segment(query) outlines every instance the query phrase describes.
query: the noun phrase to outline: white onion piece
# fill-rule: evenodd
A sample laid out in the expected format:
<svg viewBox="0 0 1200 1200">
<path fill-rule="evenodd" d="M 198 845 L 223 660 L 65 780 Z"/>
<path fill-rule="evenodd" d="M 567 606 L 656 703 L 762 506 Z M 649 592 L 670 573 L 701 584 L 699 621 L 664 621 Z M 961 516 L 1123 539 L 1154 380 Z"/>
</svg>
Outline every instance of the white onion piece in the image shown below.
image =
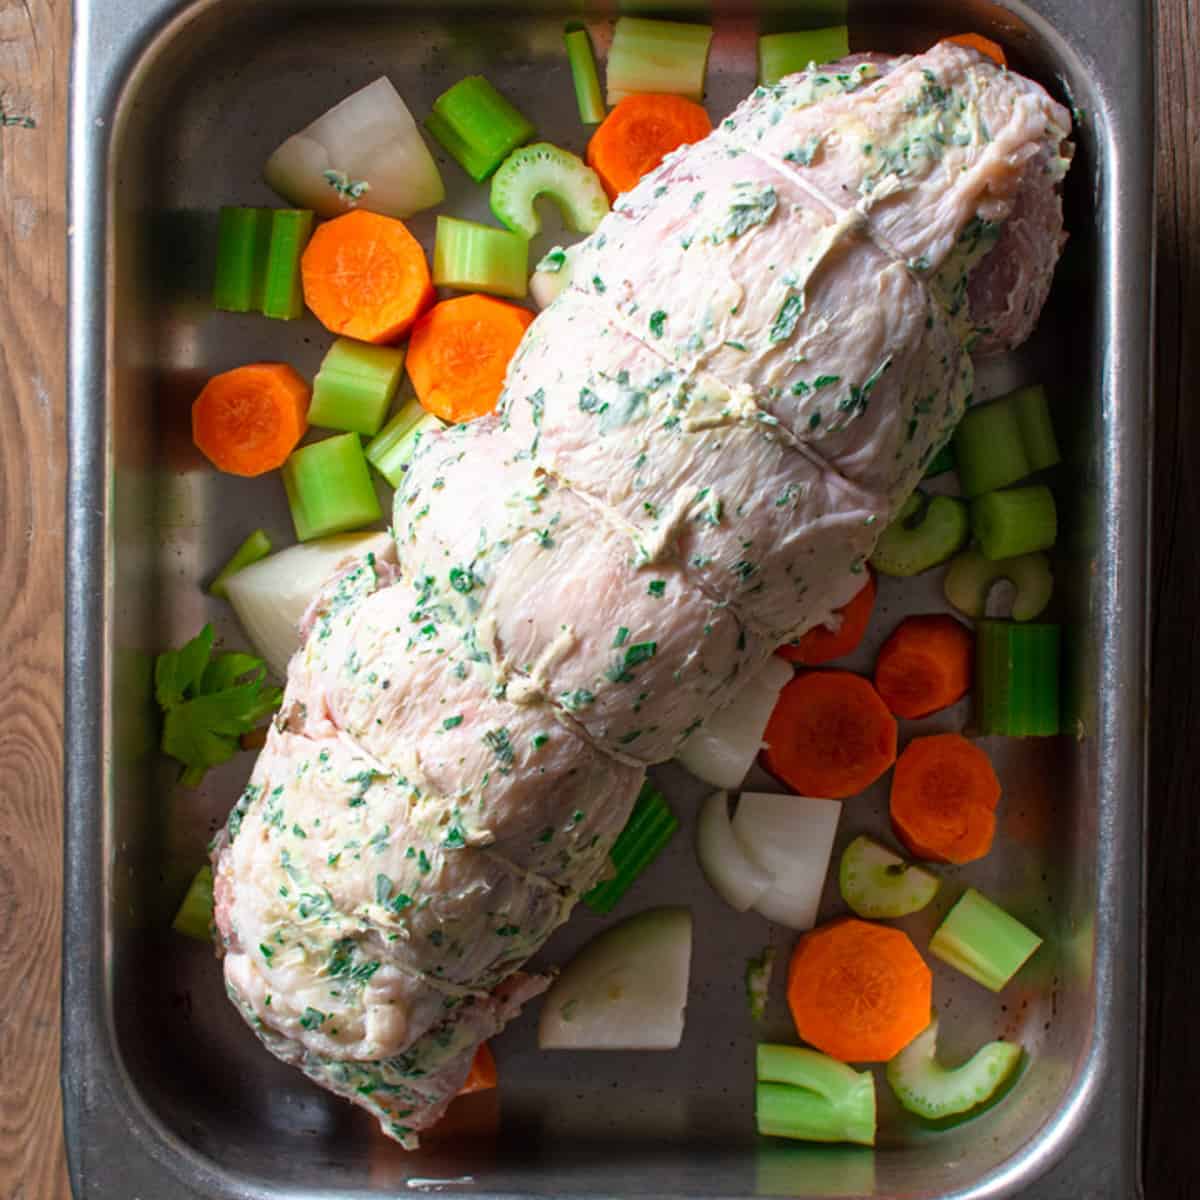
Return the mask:
<svg viewBox="0 0 1200 1200">
<path fill-rule="evenodd" d="M 755 901 L 754 908 L 769 920 L 799 931 L 811 929 L 815 924 L 842 807 L 841 801 L 788 795 L 742 793 L 732 824 L 733 833 L 752 861 L 774 878 L 771 887 Z"/>
<path fill-rule="evenodd" d="M 445 194 L 440 174 L 407 106 L 386 77 L 381 77 L 340 102 L 305 128 L 285 141 L 268 159 L 264 172 L 267 183 L 292 204 L 326 217 L 337 216 L 355 207 L 401 219 L 442 202 Z"/>
<path fill-rule="evenodd" d="M 548 307 L 569 284 L 571 280 L 578 243 L 565 248 L 556 246 L 541 260 L 529 280 L 529 291 L 540 310 Z M 546 269 L 541 265 L 560 253 L 564 256 L 557 270 Z"/>
<path fill-rule="evenodd" d="M 771 887 L 772 877 L 749 858 L 734 834 L 729 816 L 726 792 L 720 791 L 709 796 L 700 809 L 697 827 L 697 855 L 704 876 L 720 897 L 736 911 L 745 912 Z"/>
<path fill-rule="evenodd" d="M 781 688 L 794 677 L 791 664 L 773 655 L 735 696 L 732 702 L 711 715 L 687 740 L 677 753 L 676 760 L 698 778 L 717 787 L 733 789 L 741 784 L 762 745 L 763 734 Z"/>
<path fill-rule="evenodd" d="M 538 1042 L 541 1049 L 607 1049 L 664 1050 L 677 1048 L 683 1033 L 692 944 L 692 917 L 685 907 L 665 907 L 646 910 L 599 934 L 565 967 L 548 992 L 540 1016 Z"/>
<path fill-rule="evenodd" d="M 274 675 L 281 679 L 285 677 L 289 660 L 299 646 L 298 626 L 305 611 L 319 590 L 341 564 L 350 558 L 363 556 L 370 552 L 381 554 L 389 545 L 390 535 L 386 532 L 335 535 L 296 545 L 262 559 L 231 576 L 226 583 L 228 598 L 249 640 Z"/>
</svg>

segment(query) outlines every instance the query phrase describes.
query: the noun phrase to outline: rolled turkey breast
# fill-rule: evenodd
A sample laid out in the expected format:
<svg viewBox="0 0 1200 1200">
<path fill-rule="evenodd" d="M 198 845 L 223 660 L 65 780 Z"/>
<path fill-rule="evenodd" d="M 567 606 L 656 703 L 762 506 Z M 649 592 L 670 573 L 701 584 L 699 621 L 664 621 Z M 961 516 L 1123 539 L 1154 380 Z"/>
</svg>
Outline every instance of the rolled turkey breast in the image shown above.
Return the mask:
<svg viewBox="0 0 1200 1200">
<path fill-rule="evenodd" d="M 519 970 L 604 871 L 648 765 L 667 759 L 709 713 L 727 701 L 780 642 L 824 621 L 859 589 L 873 544 L 955 426 L 972 391 L 971 349 L 1009 348 L 1028 334 L 1042 304 L 1063 237 L 1058 185 L 1069 165 L 1069 116 L 1036 84 L 946 42 L 915 58 L 856 58 L 758 89 L 705 140 L 675 153 L 624 197 L 580 249 L 571 287 L 533 323 L 512 362 L 497 413 L 426 439 L 394 501 L 394 548 L 345 567 L 311 607 L 277 722 L 214 851 L 217 919 L 228 994 L 271 1052 L 375 1115 L 389 1135 L 411 1147 L 459 1089 L 475 1050 L 548 982 Z"/>
</svg>

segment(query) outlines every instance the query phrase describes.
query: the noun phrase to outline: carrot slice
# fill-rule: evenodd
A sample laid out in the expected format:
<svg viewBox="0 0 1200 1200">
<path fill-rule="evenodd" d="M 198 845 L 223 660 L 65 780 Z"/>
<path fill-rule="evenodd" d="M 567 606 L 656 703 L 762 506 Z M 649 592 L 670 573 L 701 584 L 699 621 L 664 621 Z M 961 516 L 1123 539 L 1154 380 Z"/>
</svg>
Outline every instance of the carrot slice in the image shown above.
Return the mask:
<svg viewBox="0 0 1200 1200">
<path fill-rule="evenodd" d="M 926 614 L 905 618 L 883 645 L 877 658 L 874 675 L 876 689 L 893 714 L 906 719 L 916 719 L 946 708 L 961 699 L 970 687 L 974 637 L 965 626 L 948 614 Z"/>
<path fill-rule="evenodd" d="M 790 961 L 787 990 L 788 1003 L 799 1037 L 823 1052 L 844 1062 L 860 1063 L 889 1061 L 929 1025 L 932 999 L 932 974 L 904 931 L 848 917 L 813 930 L 799 939 Z"/>
<path fill-rule="evenodd" d="M 876 583 L 874 572 L 868 569 L 868 576 L 865 584 L 855 596 L 838 611 L 842 620 L 836 629 L 826 625 L 817 626 L 809 630 L 796 642 L 780 646 L 775 653 L 789 661 L 805 665 L 817 665 L 849 655 L 858 647 L 866 633 L 876 598 Z"/>
<path fill-rule="evenodd" d="M 655 93 L 635 93 L 626 97 L 615 106 L 590 139 L 586 154 L 587 163 L 596 171 L 610 199 L 632 188 L 641 177 L 657 166 L 668 153 L 682 145 L 700 141 L 712 131 L 711 121 L 702 106 L 681 96 Z"/>
<path fill-rule="evenodd" d="M 966 33 L 943 39 L 953 43 L 977 50 L 991 59 L 1002 68 L 1007 68 L 1007 60 L 1005 52 L 999 44 L 992 40 L 976 33 Z"/>
<path fill-rule="evenodd" d="M 293 368 L 283 363 L 254 363 L 211 377 L 192 405 L 192 434 L 195 445 L 219 470 L 241 476 L 256 476 L 279 467 L 284 463 L 307 429 L 307 413 L 311 395 L 309 386 Z"/>
<path fill-rule="evenodd" d="M 300 259 L 305 302 L 326 328 L 335 333 L 377 344 L 390 342 L 404 335 L 435 296 L 423 248 L 400 220 L 357 209 L 318 226 Z"/>
<path fill-rule="evenodd" d="M 995 814 L 1002 790 L 987 755 L 979 747 L 957 733 L 949 733 L 913 739 L 897 760 L 891 786 L 890 811 L 894 832 L 914 856 L 923 859 L 960 865 L 978 860 L 990 851 L 995 831 Z"/>
<path fill-rule="evenodd" d="M 507 366 L 533 316 L 529 310 L 488 296 L 471 294 L 440 302 L 421 318 L 412 332 L 406 360 L 407 369 L 422 406 L 444 420 L 463 423 L 493 410 L 502 389 Z"/>
<path fill-rule="evenodd" d="M 495 1060 L 488 1044 L 484 1042 L 478 1046 L 469 1072 L 457 1095 L 464 1095 L 496 1088 L 498 1079 Z"/>
<path fill-rule="evenodd" d="M 896 759 L 897 723 L 869 681 L 844 671 L 825 671 L 803 674 L 784 686 L 764 732 L 764 763 L 771 772 L 801 795 L 820 798 L 844 798 L 862 791 L 882 775 Z"/>
</svg>

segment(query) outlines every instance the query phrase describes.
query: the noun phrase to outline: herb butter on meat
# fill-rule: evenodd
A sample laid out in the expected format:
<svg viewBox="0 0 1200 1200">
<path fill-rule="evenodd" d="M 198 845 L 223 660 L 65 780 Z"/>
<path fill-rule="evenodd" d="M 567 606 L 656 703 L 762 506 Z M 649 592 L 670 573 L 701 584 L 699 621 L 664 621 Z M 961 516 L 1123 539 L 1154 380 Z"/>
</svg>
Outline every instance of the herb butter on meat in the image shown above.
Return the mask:
<svg viewBox="0 0 1200 1200">
<path fill-rule="evenodd" d="M 972 388 L 971 352 L 1016 345 L 1036 321 L 1063 235 L 1057 187 L 1069 163 L 1069 117 L 1038 85 L 945 42 L 914 59 L 858 58 L 759 89 L 707 138 L 672 155 L 624 197 L 577 253 L 572 286 L 533 323 L 512 363 L 497 413 L 425 440 L 395 500 L 393 553 L 363 561 L 332 580 L 307 616 L 305 644 L 292 661 L 283 709 L 215 852 L 216 910 L 229 995 L 271 1051 L 372 1113 L 405 1146 L 437 1119 L 462 1082 L 475 1049 L 547 983 L 519 969 L 606 870 L 608 849 L 627 818 L 647 765 L 663 760 L 785 640 L 823 621 L 858 590 L 871 547 L 958 421 Z"/>
</svg>

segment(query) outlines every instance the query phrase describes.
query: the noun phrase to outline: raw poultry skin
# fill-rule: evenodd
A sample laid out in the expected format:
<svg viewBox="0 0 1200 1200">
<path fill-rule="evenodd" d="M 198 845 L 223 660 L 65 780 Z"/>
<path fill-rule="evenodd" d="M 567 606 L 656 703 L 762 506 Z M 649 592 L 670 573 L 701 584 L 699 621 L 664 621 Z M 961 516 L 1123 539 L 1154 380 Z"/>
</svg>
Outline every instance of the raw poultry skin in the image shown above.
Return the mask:
<svg viewBox="0 0 1200 1200">
<path fill-rule="evenodd" d="M 347 565 L 312 606 L 276 724 L 214 853 L 218 923 L 228 994 L 271 1051 L 377 1116 L 386 1133 L 411 1147 L 457 1092 L 476 1048 L 548 982 L 518 970 L 602 875 L 648 765 L 667 759 L 707 714 L 728 701 L 778 643 L 824 620 L 858 590 L 873 543 L 955 425 L 971 392 L 970 344 L 1000 349 L 1021 340 L 1035 321 L 1062 238 L 1057 186 L 1069 163 L 1069 117 L 1039 86 L 945 43 L 914 59 L 857 59 L 757 90 L 705 141 L 676 153 L 623 198 L 581 249 L 572 287 L 534 322 L 513 361 L 497 413 L 426 440 L 395 500 L 395 553 Z M 1005 250 L 1004 221 L 1016 207 L 1023 224 Z M 1014 308 L 1010 292 L 1019 282 L 1033 299 Z"/>
</svg>

